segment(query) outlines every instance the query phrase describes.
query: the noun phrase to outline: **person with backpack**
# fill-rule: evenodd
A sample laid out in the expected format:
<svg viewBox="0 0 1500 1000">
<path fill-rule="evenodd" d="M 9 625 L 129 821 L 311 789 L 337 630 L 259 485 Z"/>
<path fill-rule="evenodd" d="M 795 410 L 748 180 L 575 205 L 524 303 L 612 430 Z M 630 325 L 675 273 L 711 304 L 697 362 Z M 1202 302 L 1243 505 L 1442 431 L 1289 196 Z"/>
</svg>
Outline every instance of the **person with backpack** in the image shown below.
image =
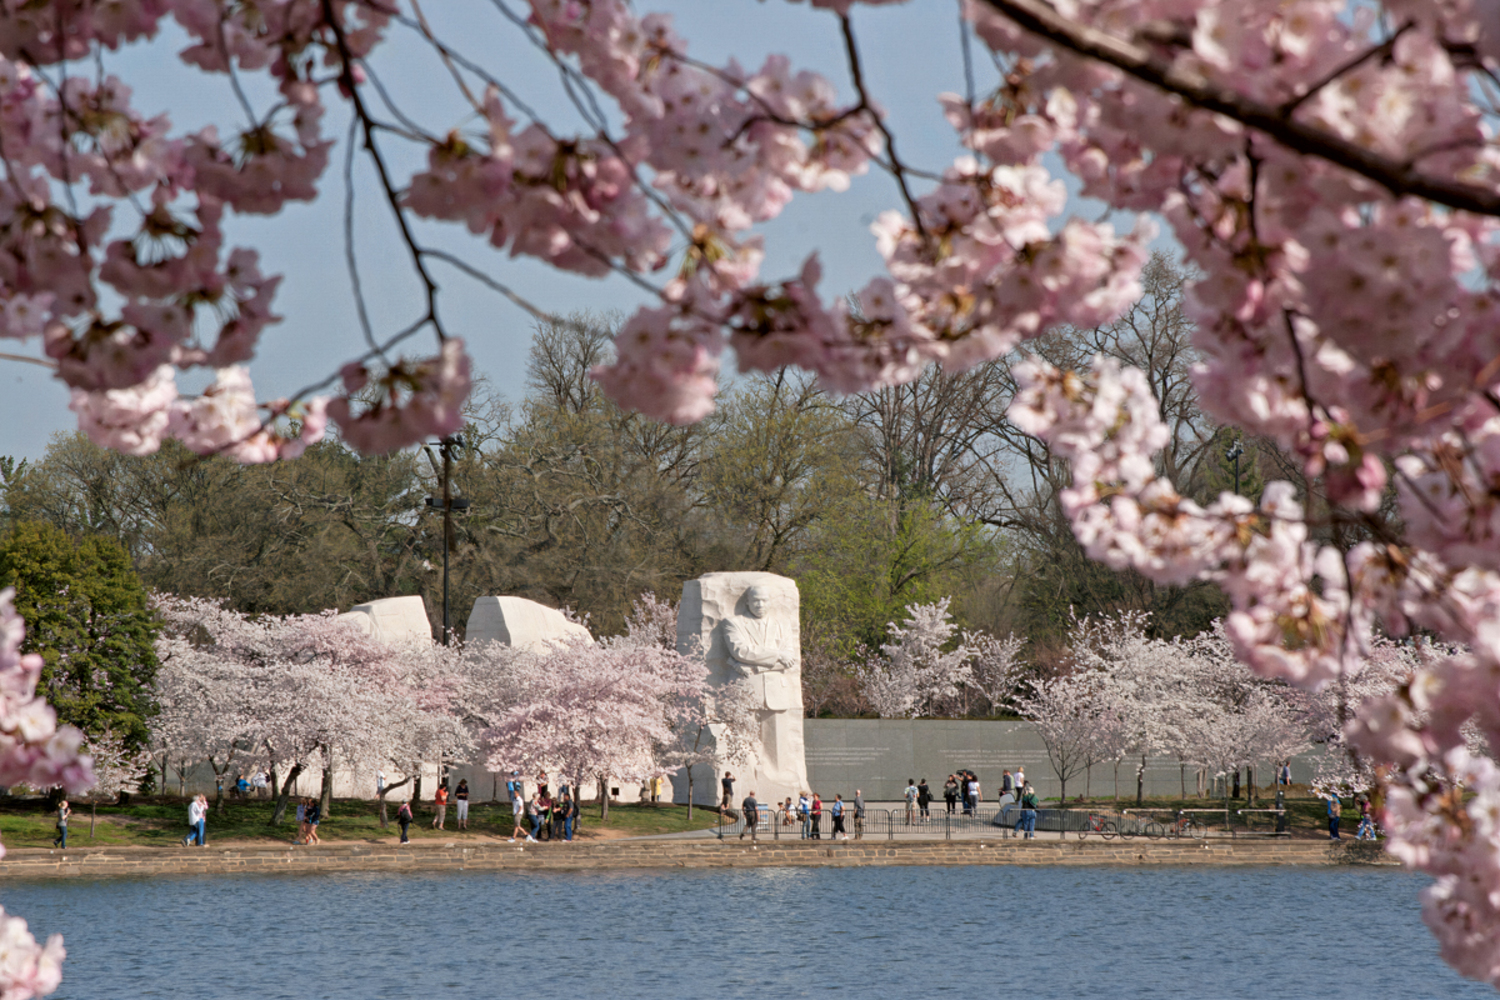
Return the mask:
<svg viewBox="0 0 1500 1000">
<path fill-rule="evenodd" d="M 410 801 L 403 801 L 396 814 L 397 821 L 400 828 L 400 845 L 409 844 L 409 828 L 413 818 Z"/>
<path fill-rule="evenodd" d="M 920 820 L 925 823 L 930 821 L 930 804 L 932 800 L 931 790 L 926 778 L 923 778 L 918 786 L 918 803 Z"/>
<path fill-rule="evenodd" d="M 1021 799 L 1022 822 L 1025 839 L 1034 839 L 1037 816 L 1037 799 L 1033 787 L 1028 783 L 1023 788 Z"/>
<path fill-rule="evenodd" d="M 919 793 L 914 779 L 909 779 L 908 784 L 904 792 L 905 802 L 905 825 L 912 825 L 915 817 L 917 797 Z"/>
<path fill-rule="evenodd" d="M 801 821 L 801 839 L 809 839 L 811 835 L 811 820 L 810 816 L 811 804 L 809 794 L 804 790 L 799 797 L 797 812 L 798 816 Z"/>
</svg>

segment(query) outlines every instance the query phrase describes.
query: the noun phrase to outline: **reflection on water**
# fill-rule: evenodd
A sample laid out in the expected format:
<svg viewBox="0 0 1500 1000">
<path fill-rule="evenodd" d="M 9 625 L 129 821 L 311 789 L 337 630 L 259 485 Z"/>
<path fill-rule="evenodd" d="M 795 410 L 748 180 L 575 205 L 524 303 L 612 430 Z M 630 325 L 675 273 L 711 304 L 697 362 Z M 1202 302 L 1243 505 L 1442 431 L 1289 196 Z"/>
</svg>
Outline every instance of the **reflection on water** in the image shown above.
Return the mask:
<svg viewBox="0 0 1500 1000">
<path fill-rule="evenodd" d="M 1268 998 L 1493 997 L 1490 988 L 1463 980 L 1442 965 L 1419 915 L 1420 877 L 1392 870 L 1267 868 L 988 868 L 798 869 L 541 874 L 238 876 L 18 883 L 0 889 L 0 905 L 28 919 L 36 933 L 64 932 L 69 954 L 59 998 L 285 998 L 532 997 L 753 997 L 764 1000 L 832 993 L 900 999 L 941 993 L 1046 998 Z"/>
</svg>

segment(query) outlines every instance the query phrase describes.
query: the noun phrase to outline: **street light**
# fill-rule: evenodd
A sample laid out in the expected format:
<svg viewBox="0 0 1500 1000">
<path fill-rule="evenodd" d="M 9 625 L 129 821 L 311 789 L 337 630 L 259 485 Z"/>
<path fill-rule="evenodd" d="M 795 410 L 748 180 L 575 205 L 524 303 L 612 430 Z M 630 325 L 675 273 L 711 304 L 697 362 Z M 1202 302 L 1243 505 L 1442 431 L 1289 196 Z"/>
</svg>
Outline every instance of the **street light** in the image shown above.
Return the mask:
<svg viewBox="0 0 1500 1000">
<path fill-rule="evenodd" d="M 1244 454 L 1241 441 L 1237 439 L 1226 453 L 1226 458 L 1234 463 L 1235 484 L 1234 489 L 1235 494 L 1239 496 L 1240 490 L 1240 467 L 1239 460 Z"/>
<path fill-rule="evenodd" d="M 441 510 L 443 514 L 443 616 L 442 641 L 444 645 L 450 644 L 449 565 L 449 554 L 452 541 L 452 513 L 456 510 L 468 510 L 471 502 L 465 498 L 451 496 L 451 471 L 452 449 L 456 447 L 462 448 L 464 444 L 462 437 L 454 435 L 443 438 L 437 443 L 442 456 L 441 480 L 442 484 L 442 496 L 425 498 L 425 506 L 429 509 Z M 431 462 L 431 446 L 427 445 L 428 457 Z"/>
</svg>

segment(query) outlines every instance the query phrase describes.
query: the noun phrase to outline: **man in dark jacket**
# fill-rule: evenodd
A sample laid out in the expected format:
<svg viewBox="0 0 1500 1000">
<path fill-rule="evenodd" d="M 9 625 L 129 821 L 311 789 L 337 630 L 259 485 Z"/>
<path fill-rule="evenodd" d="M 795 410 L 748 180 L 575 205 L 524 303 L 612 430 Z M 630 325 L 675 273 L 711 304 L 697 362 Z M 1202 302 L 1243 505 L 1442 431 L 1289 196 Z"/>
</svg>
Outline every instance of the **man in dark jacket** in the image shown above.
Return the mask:
<svg viewBox="0 0 1500 1000">
<path fill-rule="evenodd" d="M 747 831 L 750 835 L 752 842 L 756 842 L 756 836 L 758 820 L 758 803 L 754 796 L 755 792 L 751 790 L 743 801 L 742 806 L 744 825 L 739 839 L 743 840 Z"/>
</svg>

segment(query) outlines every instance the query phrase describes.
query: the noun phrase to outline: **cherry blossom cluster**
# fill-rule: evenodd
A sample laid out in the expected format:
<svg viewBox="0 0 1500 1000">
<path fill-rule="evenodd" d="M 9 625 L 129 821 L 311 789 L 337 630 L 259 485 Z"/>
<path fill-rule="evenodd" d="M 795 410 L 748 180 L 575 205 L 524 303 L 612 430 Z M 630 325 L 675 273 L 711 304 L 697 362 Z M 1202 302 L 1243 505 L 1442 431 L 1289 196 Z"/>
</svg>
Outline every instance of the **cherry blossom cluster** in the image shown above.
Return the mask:
<svg viewBox="0 0 1500 1000">
<path fill-rule="evenodd" d="M 1213 2 L 1056 5 L 1066 24 L 1025 2 L 988 0 L 969 4 L 977 32 L 1010 67 L 1005 86 L 976 117 L 974 142 L 997 154 L 1040 141 L 1059 151 L 1088 193 L 1118 207 L 1159 212 L 1199 272 L 1187 299 L 1201 359 L 1194 381 L 1210 412 L 1294 454 L 1328 498 L 1333 516 L 1354 520 L 1380 506 L 1394 476 L 1404 535 L 1376 534 L 1346 552 L 1314 542 L 1308 516 L 1288 484 L 1271 484 L 1257 505 L 1228 494 L 1200 508 L 1156 475 L 1151 457 L 1166 434 L 1142 380 L 1107 366 L 1070 374 L 1032 365 L 1011 413 L 1074 462 L 1075 480 L 1063 499 L 1079 537 L 1094 556 L 1163 581 L 1217 579 L 1234 603 L 1225 629 L 1238 654 L 1258 672 L 1312 687 L 1348 686 L 1375 649 L 1374 628 L 1431 630 L 1458 650 L 1425 657 L 1398 688 L 1350 705 L 1349 743 L 1387 768 L 1388 822 L 1403 857 L 1441 877 L 1429 898 L 1428 920 L 1459 971 L 1500 983 L 1499 925 L 1500 835 L 1475 812 L 1496 793 L 1494 769 L 1471 751 L 1476 731 L 1493 745 L 1500 705 L 1495 502 L 1497 393 L 1497 213 L 1483 206 L 1500 179 L 1487 104 L 1476 97 L 1475 77 L 1500 54 L 1500 27 L 1482 4 Z M 1214 90 L 1267 113 L 1255 120 L 1197 110 L 1182 96 Z M 1404 180 L 1384 163 L 1457 187 L 1422 197 L 1399 195 Z M 1140 57 L 1111 64 L 1088 45 L 1101 36 Z M 1304 155 L 1296 135 L 1326 137 L 1326 155 Z M 1053 31 L 1047 42 L 1021 24 Z"/>
<path fill-rule="evenodd" d="M 150 454 L 169 436 L 202 454 L 224 454 L 249 463 L 294 457 L 325 433 L 330 401 L 323 397 L 258 404 L 244 368 L 266 326 L 279 321 L 271 306 L 281 278 L 261 274 L 255 251 L 223 245 L 224 213 L 267 214 L 315 197 L 333 142 L 322 133 L 321 66 L 364 57 L 381 40 L 395 5 L 381 0 L 278 0 L 244 6 L 209 0 L 148 0 L 106 5 L 71 0 L 52 4 L 7 5 L 0 23 L 0 139 L 7 183 L 0 192 L 0 338 L 37 339 L 70 391 L 81 428 L 100 444 L 131 454 Z M 212 74 L 266 70 L 276 82 L 280 100 L 230 136 L 211 126 L 190 134 L 175 134 L 166 115 L 147 116 L 133 109 L 130 88 L 113 75 L 70 75 L 68 62 L 154 34 L 169 14 L 195 39 L 181 59 Z M 413 393 L 414 411 L 400 419 L 347 415 L 361 441 L 380 428 L 382 448 L 420 438 L 448 419 L 425 400 L 426 393 L 464 396 L 467 380 L 440 381 L 461 366 L 450 359 Z M 215 383 L 197 398 L 180 395 L 175 373 L 203 367 L 217 370 Z"/>
<path fill-rule="evenodd" d="M 60 787 L 70 793 L 82 793 L 95 783 L 91 758 L 80 752 L 84 734 L 70 726 L 58 727 L 55 712 L 35 691 L 44 665 L 40 654 L 20 652 L 25 635 L 25 624 L 13 607 L 14 589 L 0 590 L 0 787 L 22 784 L 40 788 Z M 0 912 L 0 996 L 24 1000 L 53 992 L 61 982 L 61 963 L 65 955 L 62 936 L 52 935 L 44 946 L 37 944 L 24 919 Z"/>
<path fill-rule="evenodd" d="M 25 635 L 25 624 L 13 608 L 14 589 L 0 590 L 0 787 L 25 784 L 38 788 L 60 787 L 69 792 L 83 792 L 94 782 L 89 758 L 79 752 L 84 735 L 72 726 L 58 726 L 54 709 L 35 692 L 44 665 L 40 654 L 19 652 Z"/>
</svg>

